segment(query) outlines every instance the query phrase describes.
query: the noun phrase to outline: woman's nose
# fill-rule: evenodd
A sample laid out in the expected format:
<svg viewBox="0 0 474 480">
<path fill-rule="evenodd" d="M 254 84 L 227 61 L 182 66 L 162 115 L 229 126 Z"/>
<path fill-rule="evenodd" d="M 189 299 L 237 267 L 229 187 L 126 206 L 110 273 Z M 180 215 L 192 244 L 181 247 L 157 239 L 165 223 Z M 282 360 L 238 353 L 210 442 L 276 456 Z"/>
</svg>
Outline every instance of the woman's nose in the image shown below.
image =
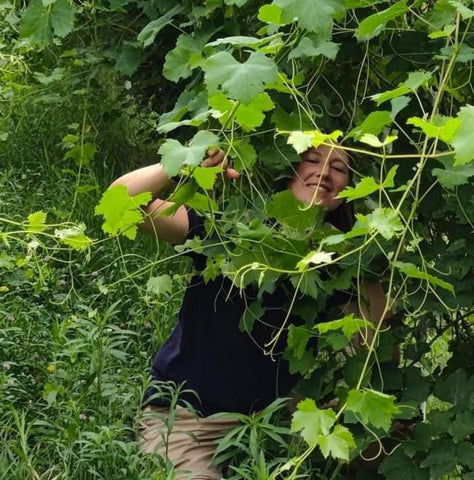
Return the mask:
<svg viewBox="0 0 474 480">
<path fill-rule="evenodd" d="M 317 174 L 317 175 L 323 177 L 327 177 L 329 173 L 329 167 L 328 162 L 322 162 L 319 164 L 319 168 Z"/>
</svg>

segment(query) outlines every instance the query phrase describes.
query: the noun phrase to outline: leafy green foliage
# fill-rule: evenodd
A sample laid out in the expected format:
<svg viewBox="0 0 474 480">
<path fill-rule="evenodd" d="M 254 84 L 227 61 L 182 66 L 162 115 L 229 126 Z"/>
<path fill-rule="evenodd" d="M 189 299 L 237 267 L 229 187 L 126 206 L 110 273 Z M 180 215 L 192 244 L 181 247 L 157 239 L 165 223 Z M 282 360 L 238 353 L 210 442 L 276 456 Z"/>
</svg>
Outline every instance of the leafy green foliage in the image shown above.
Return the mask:
<svg viewBox="0 0 474 480">
<path fill-rule="evenodd" d="M 399 410 L 394 401 L 395 397 L 376 391 L 375 390 L 351 390 L 347 398 L 347 409 L 360 417 L 364 423 L 368 423 L 377 428 L 381 428 L 386 431 L 389 430 L 392 420 Z"/>
<path fill-rule="evenodd" d="M 109 189 L 103 196 L 100 202 L 95 209 L 95 214 L 104 216 L 103 231 L 112 235 L 116 235 L 122 232 L 128 239 L 135 239 L 137 231 L 137 224 L 143 220 L 143 215 L 140 210 L 140 206 L 145 205 L 151 200 L 151 193 L 147 192 L 130 197 L 125 186 L 118 185 Z"/>
</svg>

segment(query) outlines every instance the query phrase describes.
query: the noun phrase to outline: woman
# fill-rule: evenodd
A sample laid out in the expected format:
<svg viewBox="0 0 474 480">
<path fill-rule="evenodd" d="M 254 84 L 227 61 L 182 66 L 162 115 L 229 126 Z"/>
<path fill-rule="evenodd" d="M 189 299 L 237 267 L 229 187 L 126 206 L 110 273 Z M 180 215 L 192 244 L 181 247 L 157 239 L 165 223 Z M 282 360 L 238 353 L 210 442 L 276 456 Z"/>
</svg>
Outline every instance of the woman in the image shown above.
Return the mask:
<svg viewBox="0 0 474 480">
<path fill-rule="evenodd" d="M 262 347 L 287 318 L 288 298 L 282 288 L 262 297 L 266 313 L 249 333 L 239 331 L 239 321 L 253 292 L 248 288 L 241 294 L 233 287 L 230 280 L 220 277 L 205 284 L 199 273 L 204 267 L 205 259 L 197 254 L 193 258 L 197 273 L 188 285 L 175 329 L 156 356 L 153 364 L 152 375 L 155 382 L 172 381 L 178 384 L 185 382 L 185 388 L 198 394 L 184 393 L 179 399 L 188 403 L 204 417 L 198 419 L 182 407 L 178 407 L 170 437 L 163 420 L 168 413 L 169 400 L 152 391 L 148 392 L 146 400 L 148 404 L 142 430 L 142 449 L 147 452 L 157 451 L 170 459 L 179 472 L 190 472 L 195 479 L 220 479 L 220 470 L 211 463 L 216 441 L 236 423 L 209 418 L 214 413 L 228 411 L 248 414 L 263 409 L 277 397 L 288 393 L 299 379 L 289 372 L 288 365 L 279 354 L 276 358 L 264 354 Z M 327 144 L 306 151 L 287 187 L 296 198 L 307 204 L 322 204 L 336 220 L 332 223 L 341 228 L 347 208 L 337 196 L 349 183 L 350 173 L 347 154 L 341 149 Z M 147 231 L 173 244 L 180 244 L 195 236 L 203 234 L 203 222 L 193 210 L 181 205 L 173 216 L 159 216 L 160 212 L 173 205 L 159 198 L 170 182 L 162 167 L 158 164 L 131 172 L 119 178 L 112 185 L 125 185 L 131 196 L 150 190 L 154 199 L 145 209 L 147 216 L 142 226 Z M 239 173 L 229 167 L 222 150 L 209 151 L 201 166 L 221 166 L 226 177 L 233 179 L 238 178 Z M 377 321 L 385 307 L 379 286 L 369 286 L 366 293 L 373 307 L 372 315 Z M 284 351 L 286 337 L 282 336 L 277 351 Z M 346 229 L 350 228 L 351 219 L 345 218 Z M 346 296 L 337 301 L 346 303 L 350 300 Z"/>
</svg>

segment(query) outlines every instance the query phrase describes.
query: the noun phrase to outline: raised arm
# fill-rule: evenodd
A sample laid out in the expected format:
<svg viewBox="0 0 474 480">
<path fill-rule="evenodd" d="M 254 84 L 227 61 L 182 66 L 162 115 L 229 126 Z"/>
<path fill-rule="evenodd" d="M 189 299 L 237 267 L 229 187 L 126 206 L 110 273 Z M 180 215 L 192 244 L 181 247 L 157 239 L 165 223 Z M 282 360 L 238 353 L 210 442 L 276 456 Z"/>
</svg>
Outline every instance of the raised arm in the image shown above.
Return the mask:
<svg viewBox="0 0 474 480">
<path fill-rule="evenodd" d="M 186 239 L 189 227 L 187 213 L 184 206 L 179 207 L 175 213 L 168 216 L 162 215 L 163 210 L 173 206 L 173 203 L 160 198 L 164 191 L 170 186 L 172 182 L 164 170 L 161 164 L 154 164 L 128 173 L 120 177 L 109 186 L 126 185 L 129 195 L 133 196 L 143 192 L 151 192 L 152 200 L 143 210 L 145 214 L 145 221 L 140 225 L 143 230 L 173 244 L 183 243 Z M 221 164 L 225 175 L 230 178 L 237 178 L 239 173 L 228 167 L 225 155 L 222 150 L 210 150 L 207 157 L 201 165 L 207 167 Z"/>
</svg>

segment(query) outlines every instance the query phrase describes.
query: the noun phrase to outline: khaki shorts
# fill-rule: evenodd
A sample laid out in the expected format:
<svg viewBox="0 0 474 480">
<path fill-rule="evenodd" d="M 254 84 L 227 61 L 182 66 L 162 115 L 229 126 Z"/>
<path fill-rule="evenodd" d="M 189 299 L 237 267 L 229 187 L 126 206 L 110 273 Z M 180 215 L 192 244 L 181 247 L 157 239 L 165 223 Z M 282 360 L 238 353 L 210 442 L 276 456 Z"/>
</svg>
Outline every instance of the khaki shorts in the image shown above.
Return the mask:
<svg viewBox="0 0 474 480">
<path fill-rule="evenodd" d="M 221 478 L 221 470 L 211 462 L 219 439 L 223 437 L 227 431 L 239 425 L 238 421 L 194 417 L 192 413 L 181 407 L 177 407 L 171 433 L 168 436 L 166 421 L 169 414 L 169 408 L 152 405 L 148 405 L 143 411 L 140 428 L 140 450 L 147 453 L 154 453 L 170 460 L 175 468 L 177 480 L 191 479 L 200 480 L 217 480 Z"/>
</svg>

